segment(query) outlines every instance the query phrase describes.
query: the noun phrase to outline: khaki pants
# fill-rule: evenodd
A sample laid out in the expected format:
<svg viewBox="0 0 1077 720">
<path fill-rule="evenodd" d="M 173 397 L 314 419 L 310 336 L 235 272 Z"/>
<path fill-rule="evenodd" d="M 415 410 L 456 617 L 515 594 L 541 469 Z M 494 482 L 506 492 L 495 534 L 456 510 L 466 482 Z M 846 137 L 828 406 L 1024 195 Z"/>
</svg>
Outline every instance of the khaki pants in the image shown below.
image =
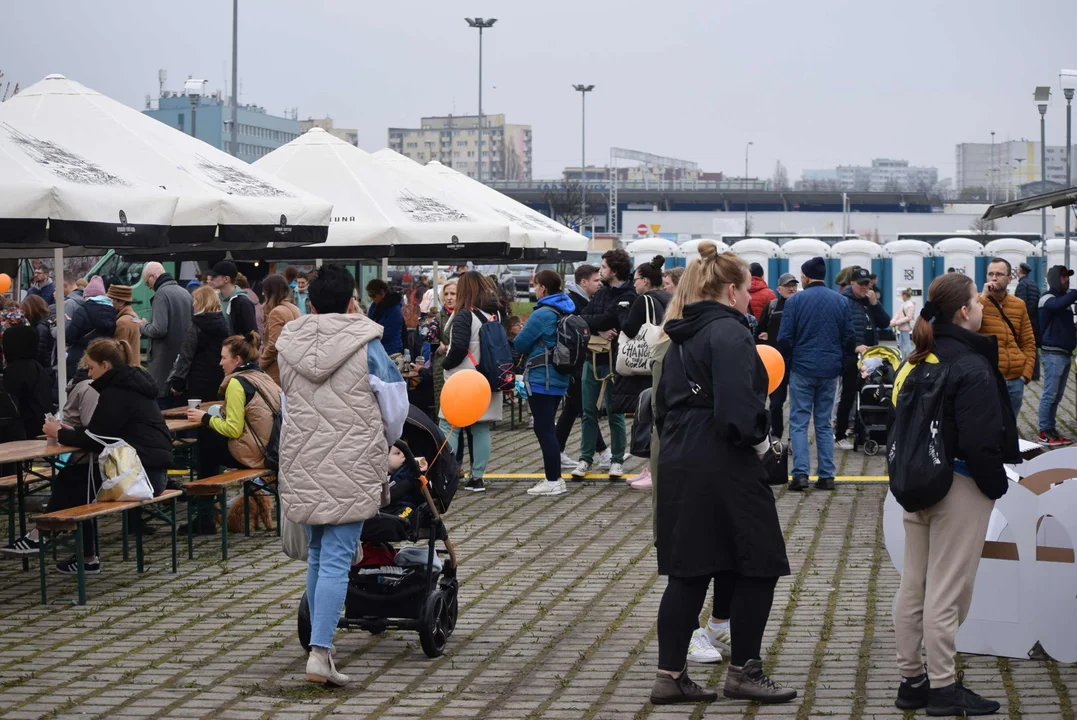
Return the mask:
<svg viewBox="0 0 1077 720">
<path fill-rule="evenodd" d="M 982 494 L 972 478 L 955 474 L 950 491 L 942 501 L 923 511 L 903 514 L 905 533 L 904 565 L 894 616 L 898 665 L 902 677 L 914 677 L 922 674 L 921 639 L 926 650 L 928 674 L 932 687 L 945 687 L 955 681 L 955 638 L 960 624 L 965 620 L 971 603 L 975 579 L 994 502 Z"/>
</svg>

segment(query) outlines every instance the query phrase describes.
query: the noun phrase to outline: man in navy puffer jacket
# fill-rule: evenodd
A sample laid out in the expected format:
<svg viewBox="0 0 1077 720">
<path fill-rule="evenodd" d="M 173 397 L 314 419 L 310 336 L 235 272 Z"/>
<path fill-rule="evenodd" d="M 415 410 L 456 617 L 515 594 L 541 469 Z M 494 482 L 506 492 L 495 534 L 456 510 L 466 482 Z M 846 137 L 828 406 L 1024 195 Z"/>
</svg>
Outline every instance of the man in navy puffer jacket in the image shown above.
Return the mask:
<svg viewBox="0 0 1077 720">
<path fill-rule="evenodd" d="M 825 286 L 826 264 L 822 257 L 814 257 L 803 264 L 801 282 L 804 289 L 787 300 L 778 337 L 778 347 L 789 365 L 790 433 L 793 456 L 793 469 L 789 489 L 798 491 L 807 488 L 810 463 L 807 429 L 810 420 L 814 417 L 818 463 L 817 489 L 832 489 L 836 471 L 834 463 L 833 432 L 831 422 L 837 379 L 841 374 L 845 356 L 854 352 L 855 336 L 850 305 L 847 299 Z"/>
<path fill-rule="evenodd" d="M 1077 290 L 1070 289 L 1070 278 L 1075 272 L 1057 264 L 1051 267 L 1047 272 L 1048 289 L 1039 299 L 1039 324 L 1041 335 L 1043 390 L 1038 413 L 1039 439 L 1041 443 L 1053 447 L 1070 444 L 1073 440 L 1059 436 L 1055 424 L 1057 408 L 1065 392 L 1073 353 L 1077 346 L 1077 330 L 1074 325 L 1073 305 L 1077 300 Z"/>
<path fill-rule="evenodd" d="M 555 416 L 558 405 L 568 389 L 570 378 L 556 370 L 550 362 L 550 354 L 557 344 L 558 322 L 563 315 L 573 315 L 575 304 L 562 290 L 562 278 L 553 270 L 542 270 L 535 275 L 535 288 L 538 302 L 524 327 L 514 340 L 515 349 L 526 356 L 524 379 L 534 423 L 534 430 L 542 450 L 545 479 L 527 491 L 531 495 L 559 495 L 568 491 L 561 475 L 560 450 L 555 427 Z"/>
</svg>

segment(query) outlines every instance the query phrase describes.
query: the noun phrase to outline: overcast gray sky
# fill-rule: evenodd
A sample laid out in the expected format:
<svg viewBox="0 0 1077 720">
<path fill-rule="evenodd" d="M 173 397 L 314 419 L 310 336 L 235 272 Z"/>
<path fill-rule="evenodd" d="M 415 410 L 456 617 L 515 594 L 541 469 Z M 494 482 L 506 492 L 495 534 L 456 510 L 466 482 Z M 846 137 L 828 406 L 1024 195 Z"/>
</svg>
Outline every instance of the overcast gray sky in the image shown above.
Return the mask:
<svg viewBox="0 0 1077 720">
<path fill-rule="evenodd" d="M 338 126 L 359 128 L 361 146 L 371 151 L 386 146 L 388 126 L 417 126 L 420 116 L 477 111 L 477 32 L 467 27 L 464 16 L 498 17 L 498 24 L 484 35 L 484 110 L 533 127 L 534 177 L 556 177 L 565 165 L 580 163 L 580 100 L 571 83 L 595 83 L 587 105 L 587 161 L 607 164 L 611 145 L 698 161 L 707 170 L 742 175 L 745 143 L 752 140 L 750 175 L 769 177 L 780 158 L 796 180 L 802 169 L 868 163 L 872 157 L 896 157 L 939 168 L 941 177 L 953 177 L 956 142 L 1013 138 L 1038 138 L 1038 115 L 1030 99 L 1034 86 L 1047 83 L 1057 90 L 1048 113 L 1048 141 L 1064 145 L 1064 101 L 1057 89 L 1059 68 L 1077 66 L 1077 0 L 769 0 L 544 0 L 540 2 L 445 1 L 240 0 L 240 68 L 242 101 L 262 105 L 275 115 L 296 106 L 301 117 L 331 115 Z M 139 109 L 147 92 L 156 97 L 158 68 L 169 71 L 168 89 L 177 90 L 186 76 L 204 77 L 221 90 L 230 77 L 231 3 L 227 0 L 36 0 L 0 2 L 0 71 L 27 86 L 56 71 Z"/>
</svg>

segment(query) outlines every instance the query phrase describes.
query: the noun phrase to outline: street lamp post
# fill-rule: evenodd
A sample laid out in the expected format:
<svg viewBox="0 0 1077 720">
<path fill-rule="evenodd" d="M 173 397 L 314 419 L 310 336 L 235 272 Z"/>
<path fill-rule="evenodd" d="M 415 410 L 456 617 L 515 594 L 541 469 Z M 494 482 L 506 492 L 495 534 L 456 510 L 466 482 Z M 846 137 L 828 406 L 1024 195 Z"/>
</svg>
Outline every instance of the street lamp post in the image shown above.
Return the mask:
<svg viewBox="0 0 1077 720">
<path fill-rule="evenodd" d="M 1070 187 L 1072 182 L 1071 173 L 1071 151 L 1072 147 L 1071 130 L 1071 103 L 1074 96 L 1074 91 L 1077 86 L 1077 70 L 1069 70 L 1063 69 L 1060 73 L 1060 84 L 1065 96 L 1067 105 L 1066 110 L 1066 188 Z M 1065 242 L 1064 263 L 1065 267 L 1070 268 L 1070 216 L 1068 210 L 1065 214 L 1064 232 Z"/>
<path fill-rule="evenodd" d="M 1040 116 L 1041 151 L 1041 185 L 1040 192 L 1046 192 L 1046 151 L 1045 128 L 1045 117 L 1050 97 L 1050 86 L 1038 86 L 1034 92 L 1034 101 L 1038 108 Z M 1047 259 L 1046 247 L 1047 235 L 1047 211 L 1045 207 L 1041 212 L 1042 235 L 1043 251 L 1041 258 L 1041 277 L 1046 279 Z"/>
<path fill-rule="evenodd" d="M 237 83 L 238 73 L 237 69 L 238 47 L 238 0 L 233 0 L 233 22 L 232 45 L 232 87 L 230 103 L 230 147 L 231 153 L 234 157 L 238 156 L 237 138 L 238 134 L 237 117 Z"/>
<path fill-rule="evenodd" d="M 749 160 L 749 148 L 754 144 L 753 141 L 747 141 L 745 148 L 745 170 L 743 182 L 743 187 L 745 194 L 744 202 L 745 208 L 744 233 L 745 238 L 747 238 L 749 228 L 747 191 Z"/>
<path fill-rule="evenodd" d="M 988 201 L 990 205 L 993 201 L 995 196 L 994 188 L 995 182 L 995 131 L 991 131 L 991 152 L 989 181 L 988 194 Z"/>
<path fill-rule="evenodd" d="M 586 192 L 585 133 L 585 104 L 586 94 L 594 89 L 595 85 L 574 84 L 573 89 L 581 93 L 581 200 L 580 229 L 582 235 L 582 230 L 586 213 Z"/>
<path fill-rule="evenodd" d="M 478 149 L 477 153 L 478 159 L 477 179 L 482 182 L 483 125 L 482 102 L 482 42 L 483 30 L 490 28 L 496 23 L 497 19 L 493 18 L 486 19 L 480 18 L 464 18 L 469 26 L 479 30 L 479 83 L 478 106 Z"/>
</svg>

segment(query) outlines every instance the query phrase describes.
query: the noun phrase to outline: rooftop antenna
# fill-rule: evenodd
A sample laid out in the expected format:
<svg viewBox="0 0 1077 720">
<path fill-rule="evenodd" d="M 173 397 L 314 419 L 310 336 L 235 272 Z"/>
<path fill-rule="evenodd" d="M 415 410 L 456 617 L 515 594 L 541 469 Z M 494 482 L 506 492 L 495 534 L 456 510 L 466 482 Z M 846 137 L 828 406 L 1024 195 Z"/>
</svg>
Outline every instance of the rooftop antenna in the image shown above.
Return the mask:
<svg viewBox="0 0 1077 720">
<path fill-rule="evenodd" d="M 145 96 L 145 109 L 150 111 L 151 107 L 151 98 L 149 93 L 148 92 Z"/>
<path fill-rule="evenodd" d="M 166 69 L 161 68 L 163 69 L 159 69 L 158 75 L 159 85 L 159 96 L 164 94 L 167 77 L 167 73 Z"/>
</svg>

